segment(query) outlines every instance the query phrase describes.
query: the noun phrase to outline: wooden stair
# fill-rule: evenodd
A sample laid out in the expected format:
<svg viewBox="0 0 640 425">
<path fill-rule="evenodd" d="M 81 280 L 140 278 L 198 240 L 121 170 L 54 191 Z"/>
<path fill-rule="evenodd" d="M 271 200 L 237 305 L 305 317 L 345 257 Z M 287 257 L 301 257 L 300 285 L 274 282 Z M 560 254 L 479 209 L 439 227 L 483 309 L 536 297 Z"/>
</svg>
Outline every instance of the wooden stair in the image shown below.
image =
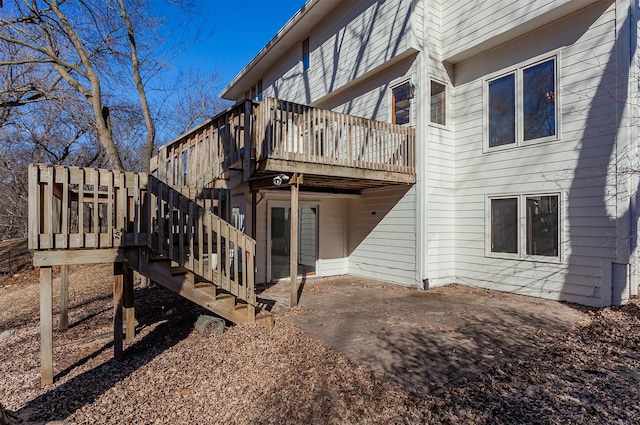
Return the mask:
<svg viewBox="0 0 640 425">
<path fill-rule="evenodd" d="M 222 218 L 229 215 L 216 197 L 227 192 L 214 189 L 175 187 L 152 175 L 111 170 L 31 164 L 29 168 L 29 249 L 37 252 L 34 256 L 34 265 L 41 267 L 60 265 L 107 262 L 120 263 L 127 262 L 129 267 L 209 310 L 235 323 L 272 322 L 268 314 L 256 315 L 255 272 L 256 241 Z M 90 211 L 104 211 L 104 217 L 94 214 Z"/>
<path fill-rule="evenodd" d="M 143 273 L 153 281 L 221 317 L 236 324 L 258 323 L 268 327 L 273 326 L 273 315 L 268 312 L 260 312 L 259 308 L 240 301 L 234 296 L 218 288 L 212 283 L 190 271 L 185 267 L 179 266 L 163 256 L 150 259 L 147 272 Z"/>
</svg>

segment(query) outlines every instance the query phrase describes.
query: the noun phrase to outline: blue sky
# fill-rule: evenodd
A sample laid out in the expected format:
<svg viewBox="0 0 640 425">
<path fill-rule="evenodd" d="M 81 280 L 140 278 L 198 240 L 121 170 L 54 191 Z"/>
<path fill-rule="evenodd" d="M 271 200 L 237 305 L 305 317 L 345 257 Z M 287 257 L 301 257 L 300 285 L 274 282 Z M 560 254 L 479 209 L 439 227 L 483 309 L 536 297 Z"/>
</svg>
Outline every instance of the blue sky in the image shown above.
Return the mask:
<svg viewBox="0 0 640 425">
<path fill-rule="evenodd" d="M 195 5 L 202 13 L 208 29 L 213 28 L 213 35 L 197 45 L 191 46 L 175 60 L 175 65 L 219 72 L 221 89 L 229 83 L 235 76 L 268 42 L 285 23 L 304 5 L 305 0 L 194 0 Z"/>
</svg>

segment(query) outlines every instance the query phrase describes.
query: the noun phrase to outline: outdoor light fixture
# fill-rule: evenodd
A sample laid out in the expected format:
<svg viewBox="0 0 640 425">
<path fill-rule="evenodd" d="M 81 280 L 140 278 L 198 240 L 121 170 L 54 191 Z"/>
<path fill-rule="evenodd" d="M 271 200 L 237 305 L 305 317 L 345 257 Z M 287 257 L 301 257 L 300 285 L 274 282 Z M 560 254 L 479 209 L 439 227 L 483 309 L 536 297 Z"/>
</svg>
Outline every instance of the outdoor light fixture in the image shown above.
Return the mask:
<svg viewBox="0 0 640 425">
<path fill-rule="evenodd" d="M 284 174 L 282 174 L 275 176 L 273 179 L 273 183 L 275 186 L 279 186 L 284 182 L 289 180 L 290 178 L 289 176 Z"/>
</svg>

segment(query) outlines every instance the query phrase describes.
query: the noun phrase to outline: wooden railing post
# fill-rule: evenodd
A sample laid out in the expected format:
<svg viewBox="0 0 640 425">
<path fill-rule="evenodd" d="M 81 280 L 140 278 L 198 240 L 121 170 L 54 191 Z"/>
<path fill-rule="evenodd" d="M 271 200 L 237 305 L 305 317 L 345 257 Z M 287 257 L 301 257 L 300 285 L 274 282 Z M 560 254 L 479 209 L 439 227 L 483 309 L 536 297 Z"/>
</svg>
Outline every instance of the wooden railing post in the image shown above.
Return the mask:
<svg viewBox="0 0 640 425">
<path fill-rule="evenodd" d="M 244 135 L 243 158 L 243 180 L 248 181 L 251 176 L 251 167 L 252 145 L 252 107 L 253 109 L 252 101 L 249 100 L 245 101 L 244 118 Z"/>
<path fill-rule="evenodd" d="M 157 175 L 159 180 L 167 182 L 167 148 L 165 147 L 160 149 L 159 149 L 157 157 L 158 157 L 158 168 Z"/>
<path fill-rule="evenodd" d="M 40 221 L 40 193 L 38 181 L 39 181 L 39 167 L 34 164 L 30 164 L 28 170 L 28 189 L 29 193 L 28 200 L 28 248 L 31 250 L 39 249 Z"/>
</svg>

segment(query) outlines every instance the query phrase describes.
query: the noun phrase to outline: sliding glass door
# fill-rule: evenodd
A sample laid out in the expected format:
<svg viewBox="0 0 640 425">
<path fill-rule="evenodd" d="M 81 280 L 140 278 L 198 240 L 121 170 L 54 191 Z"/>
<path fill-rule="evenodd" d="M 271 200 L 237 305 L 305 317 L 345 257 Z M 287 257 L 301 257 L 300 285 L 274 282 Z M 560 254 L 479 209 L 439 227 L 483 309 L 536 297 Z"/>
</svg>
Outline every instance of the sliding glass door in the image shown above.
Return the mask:
<svg viewBox="0 0 640 425">
<path fill-rule="evenodd" d="M 270 224 L 270 253 L 271 279 L 275 280 L 290 277 L 290 249 L 291 211 L 290 207 L 271 207 Z M 315 273 L 318 247 L 318 220 L 317 207 L 303 206 L 299 208 L 297 235 L 298 239 L 298 274 L 310 274 Z"/>
</svg>

